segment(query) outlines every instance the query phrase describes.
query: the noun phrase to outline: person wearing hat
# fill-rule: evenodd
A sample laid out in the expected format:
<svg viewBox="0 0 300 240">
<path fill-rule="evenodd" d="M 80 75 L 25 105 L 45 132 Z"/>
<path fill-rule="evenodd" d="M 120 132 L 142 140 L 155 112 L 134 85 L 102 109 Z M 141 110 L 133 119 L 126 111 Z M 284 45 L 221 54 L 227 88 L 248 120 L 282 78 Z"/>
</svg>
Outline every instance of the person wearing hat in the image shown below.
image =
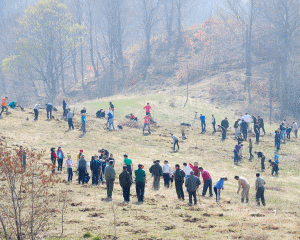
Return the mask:
<svg viewBox="0 0 300 240">
<path fill-rule="evenodd" d="M 194 205 L 197 205 L 197 199 L 196 192 L 201 183 L 199 178 L 195 177 L 194 175 L 194 171 L 191 171 L 190 174 L 189 178 L 186 180 L 185 185 L 187 188 L 187 189 L 189 196 L 189 206 L 193 205 L 192 204 L 192 198 L 194 198 Z"/>
<path fill-rule="evenodd" d="M 58 157 L 58 167 L 57 169 L 59 173 L 59 171 L 62 172 L 63 158 L 64 160 L 65 156 L 61 148 L 62 147 L 58 147 L 57 153 L 56 154 Z"/>
<path fill-rule="evenodd" d="M 121 188 L 122 186 L 124 202 L 127 203 L 130 201 L 130 188 L 132 183 L 130 174 L 129 173 L 127 170 L 127 166 L 125 165 L 124 164 L 123 169 L 122 173 L 119 176 L 119 181 Z"/>
<path fill-rule="evenodd" d="M 142 164 L 138 164 L 138 168 L 139 169 L 135 170 L 135 175 L 136 191 L 138 200 L 138 204 L 142 204 L 144 201 L 144 194 L 146 178 L 146 174 L 144 170 L 143 171 L 143 166 Z"/>
<path fill-rule="evenodd" d="M 153 189 L 156 191 L 160 189 L 160 179 L 163 174 L 162 175 L 163 171 L 162 173 L 162 167 L 160 166 L 160 162 L 161 161 L 157 160 L 156 159 L 155 164 L 152 165 L 149 170 L 150 172 L 153 176 Z"/>
<path fill-rule="evenodd" d="M 78 155 L 77 156 L 77 160 L 79 161 L 80 160 L 82 155 L 83 155 L 83 150 L 81 148 L 80 151 Z"/>
<path fill-rule="evenodd" d="M 243 177 L 237 176 L 235 176 L 234 179 L 236 179 L 238 182 L 238 188 L 237 193 L 238 195 L 241 188 L 242 188 L 241 198 L 241 202 L 244 203 L 245 198 L 246 199 L 246 203 L 248 203 L 249 199 L 249 195 L 250 185 L 248 181 Z"/>
<path fill-rule="evenodd" d="M 81 181 L 83 185 L 84 183 L 84 179 L 86 172 L 87 174 L 88 167 L 87 162 L 84 157 L 84 155 L 81 155 L 80 161 L 79 159 L 77 166 L 78 174 L 79 175 L 78 179 L 79 185 L 80 183 Z"/>
<path fill-rule="evenodd" d="M 97 155 L 93 156 L 90 163 L 90 167 L 92 174 L 92 185 L 98 185 L 99 181 L 100 172 L 101 168 L 101 164 L 100 160 L 99 160 Z"/>
<path fill-rule="evenodd" d="M 66 156 L 68 157 L 65 163 L 65 165 L 67 168 L 68 178 L 68 182 L 72 182 L 73 173 L 72 168 L 73 163 L 71 157 L 71 155 Z"/>
<path fill-rule="evenodd" d="M 107 200 L 110 201 L 111 201 L 112 197 L 113 187 L 115 179 L 115 171 L 113 165 L 114 164 L 113 161 L 109 161 L 109 165 L 105 168 L 105 177 L 107 189 Z"/>
</svg>

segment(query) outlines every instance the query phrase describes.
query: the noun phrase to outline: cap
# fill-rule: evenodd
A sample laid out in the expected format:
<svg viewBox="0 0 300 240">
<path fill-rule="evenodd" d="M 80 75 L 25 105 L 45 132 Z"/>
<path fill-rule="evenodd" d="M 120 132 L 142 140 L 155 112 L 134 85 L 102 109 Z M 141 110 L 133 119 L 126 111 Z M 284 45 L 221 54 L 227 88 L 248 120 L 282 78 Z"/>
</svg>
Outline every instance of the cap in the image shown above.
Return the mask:
<svg viewBox="0 0 300 240">
<path fill-rule="evenodd" d="M 142 164 L 138 164 L 138 167 L 142 167 L 143 165 Z"/>
<path fill-rule="evenodd" d="M 127 169 L 127 165 L 125 165 L 124 164 L 123 169 Z"/>
<path fill-rule="evenodd" d="M 81 152 L 83 152 L 82 148 L 80 151 Z"/>
</svg>

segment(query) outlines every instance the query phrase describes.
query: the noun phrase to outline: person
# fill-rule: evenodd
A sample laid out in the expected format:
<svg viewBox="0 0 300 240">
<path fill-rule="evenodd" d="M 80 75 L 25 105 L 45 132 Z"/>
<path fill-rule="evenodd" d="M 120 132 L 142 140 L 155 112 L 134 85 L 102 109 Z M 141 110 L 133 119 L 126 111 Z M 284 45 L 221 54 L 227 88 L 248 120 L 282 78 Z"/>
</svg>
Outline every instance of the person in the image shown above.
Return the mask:
<svg viewBox="0 0 300 240">
<path fill-rule="evenodd" d="M 190 173 L 192 170 L 190 166 L 188 165 L 186 164 L 188 163 L 183 163 L 183 168 L 184 166 L 183 170 L 185 173 L 186 180 L 189 176 L 190 174 Z"/>
<path fill-rule="evenodd" d="M 280 132 L 281 131 L 277 130 L 275 132 L 275 138 L 274 136 L 275 140 L 275 145 L 277 149 L 278 152 L 280 149 L 281 137 Z"/>
<path fill-rule="evenodd" d="M 114 163 L 115 165 L 115 160 L 112 153 L 110 153 L 109 156 L 108 160 L 111 161 L 111 159 Z"/>
<path fill-rule="evenodd" d="M 37 120 L 38 120 L 39 111 L 40 105 L 40 103 L 37 103 L 34 108 L 35 119 L 34 117 L 35 122 Z"/>
<path fill-rule="evenodd" d="M 244 140 L 242 134 L 243 133 L 240 133 L 237 138 L 238 144 L 241 144 Z"/>
<path fill-rule="evenodd" d="M 137 204 L 142 204 L 144 201 L 144 194 L 146 178 L 146 174 L 144 170 L 143 171 L 143 166 L 142 164 L 138 164 L 138 168 L 139 169 L 135 170 L 135 174 L 136 192 L 138 200 Z"/>
<path fill-rule="evenodd" d="M 239 135 L 239 121 L 241 120 L 237 119 L 239 120 L 236 120 L 233 127 L 234 127 L 235 133 L 235 139 L 237 139 Z"/>
<path fill-rule="evenodd" d="M 132 160 L 128 158 L 128 155 L 126 154 L 123 155 L 124 159 L 124 165 L 128 166 L 127 167 L 127 170 L 129 173 L 131 177 L 132 180 L 132 173 L 133 167 Z"/>
<path fill-rule="evenodd" d="M 98 185 L 99 181 L 100 172 L 101 168 L 101 162 L 96 155 L 94 157 L 93 155 L 90 163 L 90 168 L 92 175 L 92 185 Z"/>
<path fill-rule="evenodd" d="M 220 198 L 220 195 L 221 189 L 224 190 L 224 182 L 228 180 L 227 179 L 226 177 L 221 177 L 216 183 L 214 186 L 214 190 L 216 197 L 216 202 L 219 202 Z"/>
<path fill-rule="evenodd" d="M 253 127 L 256 123 L 257 125 L 257 118 L 254 116 L 252 116 L 253 123 Z"/>
<path fill-rule="evenodd" d="M 146 110 L 146 115 L 151 115 L 151 109 L 152 109 L 150 105 L 150 103 L 146 103 L 148 104 L 142 109 Z"/>
<path fill-rule="evenodd" d="M 73 129 L 74 130 L 73 120 L 74 114 L 69 108 L 67 111 L 67 113 L 66 118 L 67 116 L 69 130 Z"/>
<path fill-rule="evenodd" d="M 167 160 L 165 160 L 164 163 L 162 170 L 163 173 L 164 185 L 167 189 L 168 188 L 170 187 L 170 183 L 171 175 L 172 175 L 171 168 Z"/>
<path fill-rule="evenodd" d="M 151 116 L 150 115 L 146 115 L 144 118 L 144 122 L 143 133 L 144 135 L 144 132 L 147 126 L 148 126 L 148 133 L 151 134 L 150 124 Z"/>
<path fill-rule="evenodd" d="M 154 165 L 151 166 L 149 170 L 149 171 L 153 176 L 153 189 L 156 191 L 160 189 L 160 179 L 163 174 L 162 175 L 163 171 L 162 173 L 162 168 L 159 163 L 160 163 L 160 160 L 156 160 Z"/>
<path fill-rule="evenodd" d="M 114 106 L 112 102 L 110 100 L 109 104 L 111 111 L 115 112 L 114 111 Z"/>
<path fill-rule="evenodd" d="M 205 120 L 205 116 L 201 114 L 200 115 L 200 119 L 201 123 L 202 133 L 206 132 L 205 131 L 206 125 Z"/>
<path fill-rule="evenodd" d="M 247 122 L 243 119 L 242 120 L 241 127 L 241 131 L 243 135 L 243 139 L 246 140 L 247 139 L 247 135 L 248 129 L 247 131 L 248 126 Z"/>
<path fill-rule="evenodd" d="M 222 131 L 222 140 L 225 140 L 226 138 L 227 128 L 228 130 L 229 124 L 228 119 L 226 116 L 224 120 L 223 119 L 221 123 Z"/>
<path fill-rule="evenodd" d="M 273 162 L 270 158 L 269 163 L 270 163 L 270 167 L 272 167 L 271 175 L 273 176 L 274 172 L 276 177 L 277 175 L 278 177 L 278 169 L 279 171 L 278 165 L 275 161 Z"/>
<path fill-rule="evenodd" d="M 240 146 L 238 143 L 235 147 L 233 153 L 234 151 L 234 164 L 237 165 L 239 161 L 239 154 Z"/>
<path fill-rule="evenodd" d="M 249 195 L 250 185 L 248 181 L 243 177 L 237 176 L 235 176 L 234 179 L 236 179 L 238 182 L 238 187 L 237 194 L 239 194 L 241 187 L 242 189 L 241 197 L 241 201 L 243 204 L 245 199 L 246 199 L 246 203 L 250 202 L 249 201 Z"/>
<path fill-rule="evenodd" d="M 258 206 L 260 206 L 260 198 L 261 200 L 261 201 L 264 207 L 265 205 L 264 193 L 265 187 L 264 187 L 266 183 L 260 176 L 260 173 L 256 173 L 256 177 L 257 177 L 255 184 L 256 194 L 256 201 Z"/>
<path fill-rule="evenodd" d="M 127 170 L 127 165 L 123 166 L 123 170 L 122 172 L 119 176 L 119 181 L 121 188 L 122 186 L 124 202 L 126 203 L 130 202 L 130 189 L 132 182 L 131 177 L 128 171 Z"/>
<path fill-rule="evenodd" d="M 54 174 L 55 173 L 56 159 L 58 159 L 58 158 L 55 152 L 55 148 L 53 146 L 51 149 L 51 155 L 52 169 L 52 174 Z"/>
<path fill-rule="evenodd" d="M 134 115 L 131 113 L 129 117 L 130 120 L 135 121 L 137 122 L 138 120 L 138 118 Z"/>
<path fill-rule="evenodd" d="M 110 107 L 107 113 L 108 121 L 108 126 L 109 124 L 108 128 L 110 132 L 111 131 L 111 127 L 113 127 L 113 130 L 115 130 L 114 121 L 114 113 Z"/>
<path fill-rule="evenodd" d="M 78 155 L 77 156 L 77 160 L 78 162 L 83 154 L 83 150 L 81 148 L 80 151 Z"/>
<path fill-rule="evenodd" d="M 72 182 L 73 173 L 72 168 L 73 162 L 71 158 L 71 155 L 66 156 L 68 157 L 65 163 L 65 165 L 67 168 L 68 178 L 68 182 Z"/>
<path fill-rule="evenodd" d="M 57 171 L 60 172 L 58 171 L 62 172 L 63 158 L 64 160 L 65 156 L 62 150 L 61 151 L 61 147 L 58 147 L 57 153 L 56 154 L 58 157 L 58 166 Z"/>
<path fill-rule="evenodd" d="M 189 206 L 192 206 L 192 198 L 194 198 L 194 205 L 197 205 L 197 197 L 196 192 L 201 183 L 199 178 L 195 177 L 194 175 L 194 171 L 191 171 L 190 173 L 190 177 L 186 180 L 185 185 L 187 188 L 187 189 L 189 196 Z"/>
<path fill-rule="evenodd" d="M 257 123 L 259 127 L 259 132 L 261 128 L 262 129 L 264 133 L 265 136 L 264 122 L 263 118 L 262 118 L 259 116 L 258 115 L 257 122 Z"/>
<path fill-rule="evenodd" d="M 254 130 L 256 138 L 256 144 L 259 144 L 259 141 L 260 133 L 258 124 L 255 124 L 254 126 Z"/>
<path fill-rule="evenodd" d="M 265 168 L 265 157 L 263 153 L 261 151 L 260 153 L 262 154 L 258 154 L 258 158 L 261 158 L 261 172 L 264 172 Z"/>
<path fill-rule="evenodd" d="M 248 126 L 247 127 L 248 130 L 251 130 L 251 114 L 250 116 L 247 112 L 244 117 L 243 115 L 243 117 Z"/>
<path fill-rule="evenodd" d="M 66 100 L 64 97 L 63 102 L 63 117 L 66 118 L 67 114 L 68 104 L 67 106 Z"/>
<path fill-rule="evenodd" d="M 107 159 L 105 155 L 104 151 L 99 150 L 98 152 L 101 151 L 101 155 L 99 156 L 99 160 L 101 163 L 101 170 L 100 179 L 102 184 L 104 184 L 104 176 L 106 165 L 106 161 Z"/>
<path fill-rule="evenodd" d="M 277 152 L 274 152 L 274 160 L 278 165 L 279 163 L 279 156 Z"/>
<path fill-rule="evenodd" d="M 216 130 L 215 126 L 216 124 L 216 120 L 214 116 L 215 115 L 212 115 L 212 119 L 213 131 L 215 134 Z"/>
<path fill-rule="evenodd" d="M 250 157 L 249 160 L 251 161 L 253 158 L 254 157 L 252 153 L 253 145 L 251 138 L 249 138 L 249 147 L 248 145 Z"/>
<path fill-rule="evenodd" d="M 52 119 L 52 111 L 53 107 L 52 103 L 47 103 L 46 105 L 45 103 L 47 115 L 47 119 L 50 120 Z"/>
<path fill-rule="evenodd" d="M 26 151 L 21 145 L 19 149 L 18 155 L 20 159 L 21 165 L 21 166 L 25 171 L 26 165 Z"/>
<path fill-rule="evenodd" d="M 22 108 L 17 101 L 13 101 L 9 103 L 8 106 L 13 109 L 17 108 L 15 107 L 20 107 L 22 110 Z"/>
<path fill-rule="evenodd" d="M 96 112 L 96 117 L 101 119 L 105 118 L 105 111 L 104 113 L 103 109 L 101 109 Z"/>
<path fill-rule="evenodd" d="M 297 137 L 298 127 L 299 129 L 297 122 L 293 122 L 293 128 L 295 136 L 296 139 Z"/>
<path fill-rule="evenodd" d="M 86 112 L 87 112 L 85 107 L 83 107 L 83 109 L 79 112 L 82 114 L 86 114 Z"/>
<path fill-rule="evenodd" d="M 110 201 L 111 201 L 112 197 L 113 187 L 115 179 L 115 171 L 113 165 L 113 161 L 109 161 L 109 165 L 105 168 L 105 176 L 107 191 L 107 200 Z"/>
<path fill-rule="evenodd" d="M 173 141 L 173 150 L 175 153 L 175 148 L 176 144 L 178 149 L 176 150 L 179 151 L 179 140 L 177 136 L 175 136 L 172 132 L 171 134 Z"/>
<path fill-rule="evenodd" d="M 2 105 L 1 103 L 2 109 L 0 115 L 1 118 L 3 112 L 5 111 L 3 110 L 6 110 L 6 114 L 8 114 L 8 110 L 7 105 L 6 107 L 8 97 L 4 97 L 2 100 Z"/>
<path fill-rule="evenodd" d="M 200 171 L 198 166 L 198 162 L 194 162 L 194 166 L 191 164 L 189 164 L 190 167 L 194 173 L 194 176 L 199 178 L 200 176 Z"/>
<path fill-rule="evenodd" d="M 290 142 L 290 135 L 292 131 L 292 126 L 288 127 L 287 126 L 286 131 L 287 138 Z"/>
<path fill-rule="evenodd" d="M 202 176 L 204 186 L 203 187 L 202 196 L 205 196 L 208 188 L 209 188 L 209 193 L 211 198 L 213 196 L 212 189 L 212 180 L 210 175 L 209 172 L 201 167 L 199 167 L 200 172 Z"/>
<path fill-rule="evenodd" d="M 84 135 L 86 132 L 86 114 L 84 113 L 82 113 L 81 117 L 81 121 L 82 127 L 81 128 Z"/>
<path fill-rule="evenodd" d="M 84 155 L 81 155 L 81 157 L 79 161 L 78 162 L 77 166 L 78 176 L 79 174 L 78 181 L 79 185 L 82 181 L 82 184 L 84 184 L 84 179 L 86 172 L 87 174 L 88 166 L 86 159 L 85 161 Z"/>
<path fill-rule="evenodd" d="M 286 137 L 286 129 L 285 124 L 283 121 L 280 125 L 280 129 L 281 139 L 285 140 L 284 141 L 283 143 L 285 143 Z"/>
<path fill-rule="evenodd" d="M 185 175 L 184 171 L 181 170 L 179 164 L 176 164 L 175 167 L 176 171 L 175 169 L 174 178 L 176 191 L 178 199 L 181 200 L 181 198 L 184 202 L 184 193 L 182 185 L 183 185 L 184 181 Z"/>
</svg>

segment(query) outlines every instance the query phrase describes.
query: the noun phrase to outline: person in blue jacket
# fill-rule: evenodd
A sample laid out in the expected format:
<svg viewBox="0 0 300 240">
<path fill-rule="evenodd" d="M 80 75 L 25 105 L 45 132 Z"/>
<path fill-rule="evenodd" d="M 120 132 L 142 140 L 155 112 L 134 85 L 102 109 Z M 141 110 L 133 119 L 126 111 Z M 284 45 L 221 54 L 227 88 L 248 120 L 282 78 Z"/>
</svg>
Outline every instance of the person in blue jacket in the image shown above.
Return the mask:
<svg viewBox="0 0 300 240">
<path fill-rule="evenodd" d="M 224 190 L 224 186 L 223 186 L 225 181 L 227 181 L 227 178 L 225 177 L 221 177 L 216 183 L 214 186 L 214 191 L 216 195 L 216 202 L 219 202 L 220 198 L 220 193 L 221 189 Z"/>
<path fill-rule="evenodd" d="M 205 117 L 204 115 L 200 114 L 200 119 L 201 123 L 202 133 L 204 133 L 206 129 L 204 128 L 206 128 Z"/>
<path fill-rule="evenodd" d="M 101 168 L 101 162 L 98 158 L 97 156 L 93 156 L 90 163 L 90 167 L 92 174 L 92 185 L 98 185 L 99 181 L 100 172 Z"/>
</svg>

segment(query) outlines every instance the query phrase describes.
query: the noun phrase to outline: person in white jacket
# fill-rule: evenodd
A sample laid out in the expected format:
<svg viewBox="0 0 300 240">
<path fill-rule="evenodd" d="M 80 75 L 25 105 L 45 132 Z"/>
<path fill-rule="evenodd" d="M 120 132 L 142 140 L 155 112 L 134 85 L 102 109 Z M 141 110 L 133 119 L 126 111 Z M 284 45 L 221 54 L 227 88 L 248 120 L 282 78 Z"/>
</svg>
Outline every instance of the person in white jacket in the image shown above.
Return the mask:
<svg viewBox="0 0 300 240">
<path fill-rule="evenodd" d="M 163 172 L 164 186 L 167 188 L 169 188 L 170 184 L 171 174 L 172 174 L 170 165 L 169 165 L 167 160 L 165 160 L 164 163 L 163 168 Z"/>
</svg>

